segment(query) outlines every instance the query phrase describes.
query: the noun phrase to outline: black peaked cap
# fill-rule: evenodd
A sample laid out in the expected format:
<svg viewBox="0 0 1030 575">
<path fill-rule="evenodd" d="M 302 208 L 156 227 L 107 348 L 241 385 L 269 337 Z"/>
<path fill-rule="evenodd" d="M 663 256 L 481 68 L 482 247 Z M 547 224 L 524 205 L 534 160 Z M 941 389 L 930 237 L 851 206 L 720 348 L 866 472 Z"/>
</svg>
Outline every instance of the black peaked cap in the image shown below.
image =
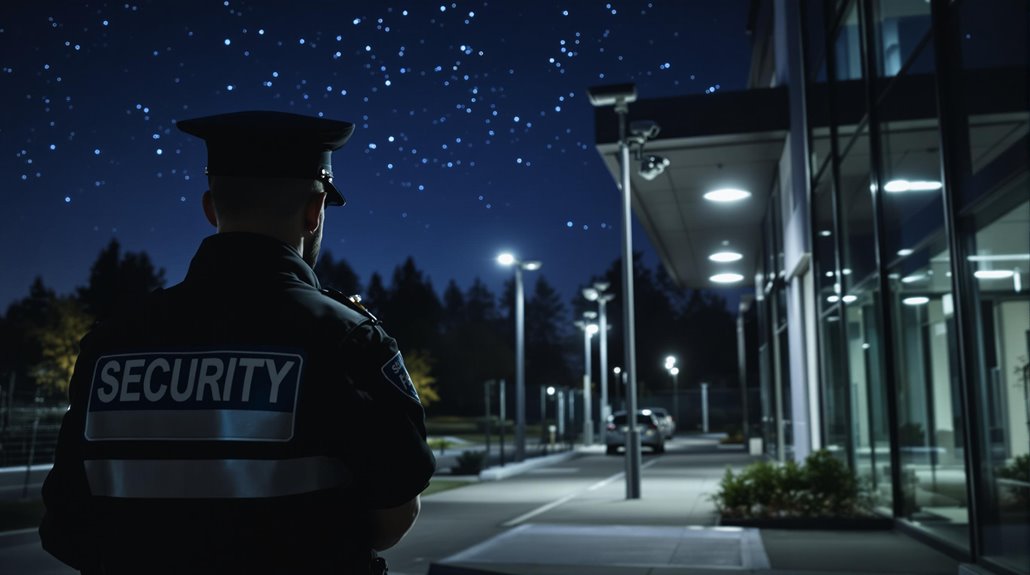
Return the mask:
<svg viewBox="0 0 1030 575">
<path fill-rule="evenodd" d="M 343 206 L 346 200 L 332 182 L 331 153 L 344 145 L 353 132 L 354 125 L 347 122 L 274 111 L 244 111 L 177 121 L 176 128 L 206 141 L 208 155 L 207 174 L 217 176 L 276 177 L 309 178 L 321 180 L 328 194 L 326 204 Z"/>
</svg>

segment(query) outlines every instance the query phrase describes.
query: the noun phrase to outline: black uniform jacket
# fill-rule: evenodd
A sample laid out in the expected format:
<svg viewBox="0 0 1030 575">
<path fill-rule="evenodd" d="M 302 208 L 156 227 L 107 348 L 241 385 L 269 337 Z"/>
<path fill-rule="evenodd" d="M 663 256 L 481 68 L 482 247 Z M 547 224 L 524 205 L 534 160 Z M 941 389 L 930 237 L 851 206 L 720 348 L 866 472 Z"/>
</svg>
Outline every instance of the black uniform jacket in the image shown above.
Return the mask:
<svg viewBox="0 0 1030 575">
<path fill-rule="evenodd" d="M 436 464 L 425 440 L 424 413 L 395 343 L 368 313 L 321 289 L 311 268 L 285 243 L 259 234 L 223 233 L 205 239 L 182 284 L 152 293 L 144 303 L 96 326 L 83 340 L 70 388 L 71 404 L 61 428 L 55 464 L 42 489 L 47 511 L 39 532 L 45 549 L 75 568 L 113 573 L 206 572 L 345 572 L 356 556 L 368 558 L 368 510 L 396 506 L 411 500 L 426 487 Z"/>
</svg>

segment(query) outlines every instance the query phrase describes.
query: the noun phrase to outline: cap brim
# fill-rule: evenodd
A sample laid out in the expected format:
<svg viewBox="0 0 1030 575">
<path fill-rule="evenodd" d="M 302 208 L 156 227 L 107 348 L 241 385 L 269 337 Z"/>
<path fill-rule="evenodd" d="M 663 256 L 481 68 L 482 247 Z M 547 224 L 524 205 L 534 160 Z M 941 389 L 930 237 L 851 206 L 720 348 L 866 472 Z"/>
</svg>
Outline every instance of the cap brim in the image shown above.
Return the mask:
<svg viewBox="0 0 1030 575">
<path fill-rule="evenodd" d="M 332 183 L 322 180 L 323 186 L 327 194 L 326 205 L 333 206 L 343 206 L 346 204 L 346 200 L 340 191 Z"/>
</svg>

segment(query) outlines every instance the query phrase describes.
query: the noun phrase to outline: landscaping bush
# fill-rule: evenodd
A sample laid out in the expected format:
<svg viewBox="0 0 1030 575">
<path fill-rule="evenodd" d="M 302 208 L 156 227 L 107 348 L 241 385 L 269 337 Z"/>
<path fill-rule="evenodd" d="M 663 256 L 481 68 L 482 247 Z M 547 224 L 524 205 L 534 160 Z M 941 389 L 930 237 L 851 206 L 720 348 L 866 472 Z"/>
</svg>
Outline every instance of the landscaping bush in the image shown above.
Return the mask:
<svg viewBox="0 0 1030 575">
<path fill-rule="evenodd" d="M 486 456 L 486 452 L 467 450 L 457 457 L 457 465 L 452 468 L 452 473 L 458 475 L 470 475 L 477 474 L 482 470 Z"/>
<path fill-rule="evenodd" d="M 997 469 L 997 475 L 1002 478 L 1018 481 L 1026 483 L 1030 483 L 1030 454 L 1025 454 L 1017 457 L 1010 463 Z M 1008 486 L 1007 490 L 1012 501 L 1013 505 L 1016 509 L 1027 509 L 1030 505 L 1030 489 L 1022 486 Z"/>
<path fill-rule="evenodd" d="M 859 504 L 859 491 L 857 481 L 844 464 L 826 451 L 813 452 L 801 466 L 792 461 L 780 465 L 765 461 L 754 463 L 736 475 L 728 468 L 721 482 L 719 490 L 712 499 L 721 515 L 738 519 L 804 517 L 853 517 L 866 515 Z"/>
</svg>

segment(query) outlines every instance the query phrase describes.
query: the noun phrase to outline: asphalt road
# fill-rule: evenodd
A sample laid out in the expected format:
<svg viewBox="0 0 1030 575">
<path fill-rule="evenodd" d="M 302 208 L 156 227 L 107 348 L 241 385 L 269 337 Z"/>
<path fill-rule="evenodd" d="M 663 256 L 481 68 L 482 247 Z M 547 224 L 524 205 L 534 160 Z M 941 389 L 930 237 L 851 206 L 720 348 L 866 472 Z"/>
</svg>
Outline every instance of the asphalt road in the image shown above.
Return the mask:
<svg viewBox="0 0 1030 575">
<path fill-rule="evenodd" d="M 540 468 L 500 481 L 482 482 L 425 497 L 422 504 L 422 512 L 414 528 L 400 544 L 384 553 L 393 575 L 424 575 L 432 562 L 437 562 L 525 522 L 589 523 L 595 520 L 590 510 L 622 500 L 624 492 L 624 456 L 606 456 L 601 451 L 547 467 Z M 692 444 L 690 439 L 676 439 L 668 445 L 665 455 L 653 455 L 645 450 L 643 477 L 678 477 L 685 473 L 692 474 L 705 473 L 702 485 L 717 483 L 725 463 L 736 463 L 741 457 L 720 452 L 711 445 Z M 0 564 L 3 572 L 38 575 L 75 574 L 41 550 L 34 530 L 17 533 L 0 534 Z M 715 515 L 700 495 L 694 498 L 699 502 L 673 519 L 677 523 L 711 524 Z M 624 523 L 652 524 L 657 516 L 643 506 L 635 519 L 631 513 L 626 515 Z M 699 471 L 696 465 L 698 456 L 710 460 L 712 464 Z M 662 505 L 662 502 L 648 501 L 644 491 L 645 504 Z"/>
</svg>

